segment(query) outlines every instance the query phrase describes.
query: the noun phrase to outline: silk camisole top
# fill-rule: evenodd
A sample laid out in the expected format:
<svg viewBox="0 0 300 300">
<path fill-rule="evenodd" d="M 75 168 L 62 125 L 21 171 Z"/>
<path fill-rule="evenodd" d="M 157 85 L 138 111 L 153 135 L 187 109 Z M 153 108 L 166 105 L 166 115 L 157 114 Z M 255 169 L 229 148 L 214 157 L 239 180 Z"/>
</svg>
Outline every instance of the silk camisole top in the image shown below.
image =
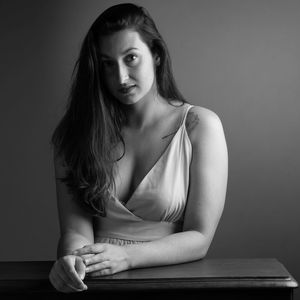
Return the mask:
<svg viewBox="0 0 300 300">
<path fill-rule="evenodd" d="M 153 166 L 138 185 L 128 201 L 124 204 L 119 201 L 117 197 L 113 196 L 105 202 L 106 216 L 95 217 L 94 222 L 94 228 L 95 242 L 108 242 L 120 244 L 117 240 L 137 241 L 143 242 L 158 239 L 176 232 L 181 231 L 182 227 L 183 217 L 188 194 L 189 182 L 189 171 L 192 153 L 192 147 L 186 129 L 186 117 L 188 112 L 192 105 L 187 104 L 180 126 L 175 133 L 172 139 L 165 150 Z"/>
</svg>

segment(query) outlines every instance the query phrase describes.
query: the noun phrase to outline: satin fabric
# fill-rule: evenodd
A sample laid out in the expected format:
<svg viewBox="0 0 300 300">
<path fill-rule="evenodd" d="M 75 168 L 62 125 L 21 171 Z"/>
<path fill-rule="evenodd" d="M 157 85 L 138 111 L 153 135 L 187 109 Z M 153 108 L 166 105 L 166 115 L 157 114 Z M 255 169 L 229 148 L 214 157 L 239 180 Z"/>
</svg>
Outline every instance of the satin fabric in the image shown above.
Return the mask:
<svg viewBox="0 0 300 300">
<path fill-rule="evenodd" d="M 182 230 L 182 222 L 188 194 L 189 180 L 189 171 L 192 154 L 192 147 L 186 129 L 185 121 L 188 112 L 192 105 L 186 104 L 186 109 L 180 126 L 174 135 L 171 141 L 163 153 L 142 180 L 125 205 L 112 195 L 106 202 L 106 217 L 95 217 L 94 222 L 95 242 L 105 242 L 122 245 L 130 243 L 152 241 Z"/>
</svg>

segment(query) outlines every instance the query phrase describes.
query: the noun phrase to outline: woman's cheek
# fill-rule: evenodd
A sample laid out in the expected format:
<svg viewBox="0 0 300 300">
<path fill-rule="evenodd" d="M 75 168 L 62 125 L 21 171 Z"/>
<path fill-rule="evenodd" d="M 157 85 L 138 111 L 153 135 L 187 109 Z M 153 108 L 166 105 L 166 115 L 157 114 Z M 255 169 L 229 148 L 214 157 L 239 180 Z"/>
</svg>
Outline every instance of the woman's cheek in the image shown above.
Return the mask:
<svg viewBox="0 0 300 300">
<path fill-rule="evenodd" d="M 115 77 L 111 74 L 108 73 L 104 75 L 105 77 L 105 83 L 110 93 L 111 93 L 114 95 L 116 94 L 114 93 L 116 90 L 116 86 L 114 78 Z"/>
</svg>

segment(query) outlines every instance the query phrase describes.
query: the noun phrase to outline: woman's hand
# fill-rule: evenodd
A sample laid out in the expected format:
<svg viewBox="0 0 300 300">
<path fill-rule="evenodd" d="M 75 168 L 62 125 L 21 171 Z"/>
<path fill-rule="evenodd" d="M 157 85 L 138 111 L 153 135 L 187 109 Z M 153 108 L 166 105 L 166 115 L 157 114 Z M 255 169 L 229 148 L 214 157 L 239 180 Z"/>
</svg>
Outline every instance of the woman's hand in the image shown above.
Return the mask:
<svg viewBox="0 0 300 300">
<path fill-rule="evenodd" d="M 126 270 L 130 268 L 129 259 L 128 255 L 126 251 L 125 247 L 110 244 L 102 243 L 95 243 L 97 244 L 88 245 L 76 250 L 71 253 L 75 255 L 81 256 L 86 266 L 85 272 L 92 277 L 107 275 L 109 275 Z M 89 254 L 93 254 L 93 256 L 87 257 L 83 256 Z"/>
<path fill-rule="evenodd" d="M 78 256 L 72 255 L 67 255 L 58 259 L 54 264 L 50 272 L 49 277 L 50 281 L 55 288 L 59 291 L 66 293 L 83 291 L 87 289 L 87 287 L 82 280 L 84 279 L 86 271 L 85 268 L 86 268 L 82 258 Z"/>
</svg>

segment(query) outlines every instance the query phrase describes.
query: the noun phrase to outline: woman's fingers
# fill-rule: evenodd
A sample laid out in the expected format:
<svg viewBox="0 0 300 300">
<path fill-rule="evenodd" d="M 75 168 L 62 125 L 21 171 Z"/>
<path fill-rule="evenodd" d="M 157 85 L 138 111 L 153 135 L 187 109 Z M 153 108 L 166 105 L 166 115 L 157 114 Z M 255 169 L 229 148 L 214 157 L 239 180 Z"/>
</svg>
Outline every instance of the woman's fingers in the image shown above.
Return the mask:
<svg viewBox="0 0 300 300">
<path fill-rule="evenodd" d="M 62 265 L 62 269 L 59 273 L 65 282 L 72 286 L 73 288 L 82 290 L 87 289 L 87 286 L 82 281 L 80 276 L 82 276 L 82 280 L 84 278 L 85 270 L 85 266 L 81 258 L 79 257 L 75 257 L 75 263 L 73 264 L 67 261 L 63 261 Z M 76 265 L 80 270 L 81 274 L 78 274 L 76 270 Z"/>
<path fill-rule="evenodd" d="M 108 261 L 104 261 L 96 263 L 90 265 L 87 267 L 86 268 L 86 273 L 90 273 L 98 271 L 103 271 L 105 269 L 109 269 L 110 267 L 110 262 Z"/>
<path fill-rule="evenodd" d="M 128 259 L 128 255 L 124 248 L 120 246 L 103 243 L 97 243 L 92 245 L 88 245 L 73 252 L 75 254 L 80 256 L 83 260 L 86 266 L 85 272 L 89 275 L 93 273 L 93 275 L 98 276 L 106 275 L 110 274 L 114 274 L 118 272 L 126 270 L 129 268 Z M 89 257 L 86 257 L 87 254 L 93 254 Z"/>
<path fill-rule="evenodd" d="M 103 262 L 107 260 L 108 260 L 104 254 L 102 253 L 98 253 L 100 254 L 96 254 L 91 257 L 85 258 L 83 260 L 86 266 L 88 266 L 94 264 Z"/>
<path fill-rule="evenodd" d="M 77 273 L 80 279 L 83 284 L 82 280 L 83 280 L 85 276 L 85 272 L 86 266 L 81 257 L 77 256 L 75 259 L 75 265 L 76 275 Z"/>
<path fill-rule="evenodd" d="M 78 289 L 69 284 L 69 280 L 64 272 L 64 270 L 62 270 L 59 268 L 55 267 L 54 269 L 53 267 L 49 275 L 49 279 L 52 284 L 56 290 L 67 293 L 74 292 L 82 291 L 82 289 Z"/>
<path fill-rule="evenodd" d="M 80 288 L 78 288 L 74 286 L 70 282 L 70 280 L 67 275 L 63 272 L 58 272 L 56 275 L 56 279 L 58 283 L 58 290 L 62 292 L 69 293 L 73 292 L 77 292 L 85 290 L 86 289 Z"/>
<path fill-rule="evenodd" d="M 83 260 L 83 261 L 87 258 L 93 257 L 95 254 L 85 254 L 80 256 Z"/>
<path fill-rule="evenodd" d="M 96 271 L 88 275 L 91 277 L 98 277 L 108 275 L 112 275 L 113 273 L 111 268 L 107 268 L 105 269 L 101 269 L 103 270 Z"/>
<path fill-rule="evenodd" d="M 67 255 L 58 259 L 54 264 L 50 272 L 49 277 L 50 281 L 55 288 L 59 291 L 67 293 L 72 292 L 77 292 L 82 291 L 87 289 L 87 287 L 82 280 L 85 276 L 85 265 L 81 257 L 72 255 Z"/>
</svg>

